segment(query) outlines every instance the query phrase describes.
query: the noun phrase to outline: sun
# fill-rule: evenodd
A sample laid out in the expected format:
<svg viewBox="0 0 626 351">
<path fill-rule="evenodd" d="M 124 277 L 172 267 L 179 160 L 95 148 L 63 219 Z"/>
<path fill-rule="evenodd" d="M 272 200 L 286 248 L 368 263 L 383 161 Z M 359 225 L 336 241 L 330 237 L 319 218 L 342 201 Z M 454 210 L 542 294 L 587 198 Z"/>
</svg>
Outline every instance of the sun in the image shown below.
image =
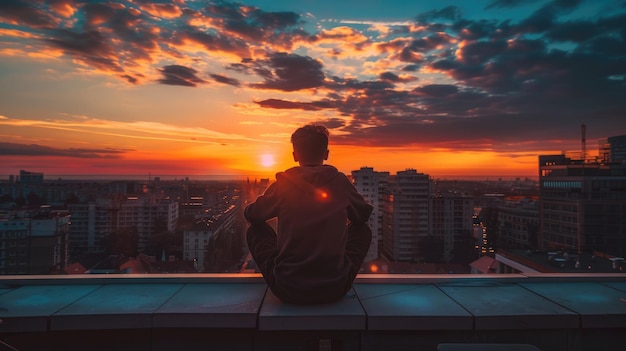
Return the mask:
<svg viewBox="0 0 626 351">
<path fill-rule="evenodd" d="M 265 167 L 270 167 L 274 165 L 275 163 L 274 155 L 268 154 L 264 154 L 262 155 L 261 156 L 261 165 Z"/>
</svg>

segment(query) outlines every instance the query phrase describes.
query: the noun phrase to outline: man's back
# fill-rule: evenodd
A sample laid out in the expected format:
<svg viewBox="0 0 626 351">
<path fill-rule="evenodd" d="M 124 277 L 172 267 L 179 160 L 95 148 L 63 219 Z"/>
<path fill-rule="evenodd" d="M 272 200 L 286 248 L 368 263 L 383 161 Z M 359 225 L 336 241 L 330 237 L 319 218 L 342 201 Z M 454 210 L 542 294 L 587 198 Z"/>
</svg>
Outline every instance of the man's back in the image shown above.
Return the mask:
<svg viewBox="0 0 626 351">
<path fill-rule="evenodd" d="M 248 247 L 271 290 L 282 300 L 297 303 L 311 303 L 326 302 L 338 299 L 349 290 L 367 252 L 371 239 L 371 231 L 366 223 L 372 210 L 348 179 L 334 167 L 322 164 L 328 159 L 328 129 L 319 125 L 307 125 L 296 130 L 291 137 L 294 161 L 301 165 L 277 174 L 277 181 L 270 186 L 264 194 L 246 208 L 245 215 L 250 224 L 247 233 Z M 269 226 L 266 221 L 278 217 L 278 234 Z"/>
<path fill-rule="evenodd" d="M 344 174 L 337 171 L 333 166 L 310 166 L 295 167 L 277 174 L 277 180 L 264 195 L 246 209 L 246 216 L 250 222 L 256 220 L 261 221 L 278 216 L 278 227 L 277 240 L 278 254 L 275 260 L 274 274 L 277 282 L 291 289 L 305 290 L 330 285 L 345 284 L 349 276 L 350 262 L 346 261 L 345 250 L 347 239 L 346 225 L 348 221 L 364 223 L 370 215 L 371 208 L 356 191 Z"/>
</svg>

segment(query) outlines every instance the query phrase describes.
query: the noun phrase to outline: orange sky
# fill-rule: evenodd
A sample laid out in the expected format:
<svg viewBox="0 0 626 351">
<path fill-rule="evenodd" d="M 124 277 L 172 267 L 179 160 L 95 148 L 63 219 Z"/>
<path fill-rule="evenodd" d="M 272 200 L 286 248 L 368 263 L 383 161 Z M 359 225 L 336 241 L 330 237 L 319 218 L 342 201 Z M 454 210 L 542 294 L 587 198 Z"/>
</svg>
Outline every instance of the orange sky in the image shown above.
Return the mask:
<svg viewBox="0 0 626 351">
<path fill-rule="evenodd" d="M 132 1 L 93 4 L 88 2 L 61 0 L 49 3 L 18 0 L 8 3 L 0 15 L 0 177 L 26 170 L 54 175 L 150 174 L 154 176 L 253 175 L 268 177 L 293 165 L 289 135 L 298 127 L 311 122 L 326 125 L 331 132 L 330 163 L 346 173 L 364 166 L 391 173 L 410 168 L 438 177 L 536 177 L 538 155 L 580 149 L 580 127 L 584 122 L 589 153 L 595 153 L 599 138 L 626 133 L 624 55 L 609 48 L 626 46 L 622 19 L 626 10 L 610 1 L 560 3 L 541 0 L 526 4 L 488 0 L 460 3 L 448 0 L 365 6 L 360 2 L 277 2 L 257 0 L 215 3 L 176 1 L 155 4 Z M 592 37 L 581 36 L 580 28 L 598 28 Z M 532 24 L 551 13 L 550 23 Z"/>
</svg>

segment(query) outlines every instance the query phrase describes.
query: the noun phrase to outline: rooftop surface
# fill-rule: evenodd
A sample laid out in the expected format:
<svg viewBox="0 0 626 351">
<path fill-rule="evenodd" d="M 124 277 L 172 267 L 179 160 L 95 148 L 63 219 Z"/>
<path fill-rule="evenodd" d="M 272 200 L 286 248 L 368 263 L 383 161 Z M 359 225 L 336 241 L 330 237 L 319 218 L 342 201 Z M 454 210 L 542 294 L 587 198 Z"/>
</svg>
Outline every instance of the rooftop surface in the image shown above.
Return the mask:
<svg viewBox="0 0 626 351">
<path fill-rule="evenodd" d="M 111 350 L 207 350 L 436 350 L 451 346 L 487 344 L 512 349 L 511 344 L 533 345 L 542 350 L 618 350 L 626 343 L 626 274 L 554 274 L 472 275 L 395 275 L 373 274 L 358 276 L 352 291 L 340 301 L 331 304 L 302 306 L 284 304 L 275 297 L 258 274 L 218 275 L 213 274 L 175 275 L 86 275 L 64 276 L 5 276 L 0 278 L 0 340 L 19 350 Z"/>
</svg>

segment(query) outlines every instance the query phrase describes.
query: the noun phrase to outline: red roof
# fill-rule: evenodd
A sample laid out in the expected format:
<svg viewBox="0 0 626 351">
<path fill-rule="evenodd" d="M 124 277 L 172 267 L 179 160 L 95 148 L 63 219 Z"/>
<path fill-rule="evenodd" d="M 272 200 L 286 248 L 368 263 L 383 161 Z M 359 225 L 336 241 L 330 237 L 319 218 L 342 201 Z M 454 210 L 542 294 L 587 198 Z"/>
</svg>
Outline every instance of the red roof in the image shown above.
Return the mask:
<svg viewBox="0 0 626 351">
<path fill-rule="evenodd" d="M 495 273 L 496 271 L 497 266 L 497 262 L 494 258 L 487 256 L 483 256 L 478 259 L 470 263 L 470 266 L 481 273 L 487 274 L 488 273 Z"/>
<path fill-rule="evenodd" d="M 80 264 L 81 263 L 76 262 L 67 266 L 64 268 L 64 272 L 67 274 L 84 274 L 87 270 L 85 267 Z"/>
</svg>

